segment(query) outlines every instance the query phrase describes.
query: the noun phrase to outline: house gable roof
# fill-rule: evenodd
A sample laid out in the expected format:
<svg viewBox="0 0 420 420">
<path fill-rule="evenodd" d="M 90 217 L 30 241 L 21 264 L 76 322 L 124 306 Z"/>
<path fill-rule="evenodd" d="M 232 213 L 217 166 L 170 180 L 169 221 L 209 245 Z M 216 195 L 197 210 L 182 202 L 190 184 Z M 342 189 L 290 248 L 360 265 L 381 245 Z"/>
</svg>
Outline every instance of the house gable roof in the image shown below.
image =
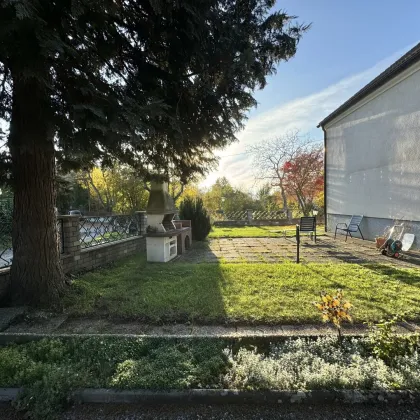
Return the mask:
<svg viewBox="0 0 420 420">
<path fill-rule="evenodd" d="M 341 114 L 383 85 L 408 68 L 420 60 L 420 42 L 418 44 L 385 70 L 378 76 L 365 86 L 319 123 L 317 127 L 323 127 L 328 123 Z"/>
</svg>

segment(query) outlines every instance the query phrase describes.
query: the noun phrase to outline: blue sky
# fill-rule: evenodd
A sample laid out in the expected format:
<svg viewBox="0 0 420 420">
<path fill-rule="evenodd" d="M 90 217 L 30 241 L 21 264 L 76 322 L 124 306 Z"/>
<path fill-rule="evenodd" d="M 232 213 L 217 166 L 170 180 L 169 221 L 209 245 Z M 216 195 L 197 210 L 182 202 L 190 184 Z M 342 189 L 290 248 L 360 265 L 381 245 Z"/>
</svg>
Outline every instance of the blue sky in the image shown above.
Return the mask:
<svg viewBox="0 0 420 420">
<path fill-rule="evenodd" d="M 292 60 L 280 64 L 276 75 L 269 77 L 267 88 L 255 94 L 260 106 L 250 112 L 250 117 L 244 131 L 238 134 L 239 141 L 218 153 L 221 158 L 218 170 L 211 173 L 202 185 L 207 186 L 214 182 L 218 176 L 226 176 L 233 184 L 250 190 L 253 185 L 251 159 L 247 154 L 236 155 L 244 151 L 247 145 L 296 129 L 316 140 L 323 138 L 322 131 L 316 128 L 317 123 L 390 65 L 420 40 L 420 34 L 418 30 L 420 11 L 420 0 L 277 0 L 276 9 L 284 9 L 290 14 L 297 15 L 299 22 L 312 23 L 312 27 L 304 36 L 299 44 L 297 54 Z"/>
</svg>

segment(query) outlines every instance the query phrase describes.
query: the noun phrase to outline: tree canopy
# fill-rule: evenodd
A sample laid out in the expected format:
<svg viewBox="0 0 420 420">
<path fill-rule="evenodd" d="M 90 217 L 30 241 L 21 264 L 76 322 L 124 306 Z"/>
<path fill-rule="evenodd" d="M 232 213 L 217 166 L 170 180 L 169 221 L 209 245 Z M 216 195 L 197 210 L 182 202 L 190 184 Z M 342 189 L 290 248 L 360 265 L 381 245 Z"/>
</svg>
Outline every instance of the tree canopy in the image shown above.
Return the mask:
<svg viewBox="0 0 420 420">
<path fill-rule="evenodd" d="M 55 163 L 66 169 L 88 168 L 92 163 L 111 167 L 116 161 L 132 166 L 141 177 L 156 172 L 165 176 L 171 167 L 182 183 L 195 173 L 202 173 L 216 161 L 211 151 L 235 141 L 235 132 L 243 126 L 247 110 L 256 104 L 252 91 L 266 86 L 266 77 L 274 73 L 279 62 L 295 55 L 298 41 L 307 27 L 295 23 L 295 18 L 283 12 L 270 13 L 274 0 L 43 0 L 0 0 L 0 118 L 10 122 L 7 151 L 1 155 L 2 173 L 10 173 L 14 191 L 12 297 L 15 301 L 38 304 L 58 301 L 65 285 L 56 243 L 55 202 Z"/>
<path fill-rule="evenodd" d="M 292 160 L 285 162 L 283 170 L 285 175 L 284 186 L 287 193 L 296 197 L 300 209 L 305 216 L 308 216 L 314 207 L 317 196 L 323 192 L 324 184 L 324 178 L 323 171 L 324 167 L 323 150 L 322 146 L 312 146 L 308 147 L 295 156 Z"/>
<path fill-rule="evenodd" d="M 143 180 L 137 176 L 134 170 L 129 167 L 116 164 L 112 167 L 108 168 L 101 168 L 95 167 L 90 171 L 81 171 L 78 175 L 79 183 L 87 189 L 90 200 L 89 211 L 95 210 L 104 211 L 108 213 L 113 213 L 113 212 L 126 214 L 147 208 L 146 207 L 149 194 L 145 187 Z"/>
<path fill-rule="evenodd" d="M 213 217 L 219 213 L 228 213 L 246 210 L 249 209 L 256 209 L 260 207 L 258 202 L 248 193 L 239 188 L 233 187 L 226 177 L 221 177 L 216 180 L 214 184 L 205 191 L 202 195 L 205 208 L 206 208 Z"/>
<path fill-rule="evenodd" d="M 2 80 L 0 117 L 10 121 L 12 116 L 13 87 L 18 80 L 33 79 L 45 93 L 49 125 L 53 131 L 59 161 L 71 169 L 97 161 L 112 162 L 116 159 L 136 166 L 143 171 L 164 171 L 171 164 L 185 180 L 191 173 L 201 172 L 215 160 L 211 152 L 214 147 L 223 147 L 235 139 L 235 132 L 242 127 L 248 109 L 256 104 L 252 91 L 266 86 L 266 76 L 275 72 L 277 62 L 294 56 L 299 38 L 306 27 L 294 23 L 294 18 L 282 12 L 268 13 L 275 1 L 269 0 L 222 1 L 206 0 L 151 0 L 147 1 L 71 0 L 56 2 L 45 0 L 0 1 L 0 41 L 0 73 Z"/>
</svg>

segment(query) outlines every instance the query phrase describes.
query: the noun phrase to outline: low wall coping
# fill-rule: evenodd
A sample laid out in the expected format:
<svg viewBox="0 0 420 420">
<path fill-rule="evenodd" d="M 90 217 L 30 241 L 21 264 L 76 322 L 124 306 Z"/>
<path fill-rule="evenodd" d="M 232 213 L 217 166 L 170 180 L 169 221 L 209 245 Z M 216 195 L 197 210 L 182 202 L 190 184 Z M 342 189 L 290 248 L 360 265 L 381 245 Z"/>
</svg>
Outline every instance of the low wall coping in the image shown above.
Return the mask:
<svg viewBox="0 0 420 420">
<path fill-rule="evenodd" d="M 10 266 L 6 267 L 4 267 L 0 269 L 0 276 L 2 276 L 7 275 L 10 271 Z"/>
<path fill-rule="evenodd" d="M 119 240 L 118 240 L 103 244 L 87 248 L 82 248 L 79 254 L 86 254 L 93 251 L 106 248 L 110 246 L 114 246 L 118 244 L 122 244 L 134 241 L 140 239 L 144 239 L 145 237 L 144 235 L 136 236 Z M 6 267 L 0 268 L 0 277 L 8 275 L 10 272 L 10 266 Z M 65 260 L 69 258 L 73 258 L 75 256 L 72 254 L 65 253 L 60 255 L 60 259 Z M 73 216 L 67 216 L 70 217 L 75 217 Z"/>
</svg>

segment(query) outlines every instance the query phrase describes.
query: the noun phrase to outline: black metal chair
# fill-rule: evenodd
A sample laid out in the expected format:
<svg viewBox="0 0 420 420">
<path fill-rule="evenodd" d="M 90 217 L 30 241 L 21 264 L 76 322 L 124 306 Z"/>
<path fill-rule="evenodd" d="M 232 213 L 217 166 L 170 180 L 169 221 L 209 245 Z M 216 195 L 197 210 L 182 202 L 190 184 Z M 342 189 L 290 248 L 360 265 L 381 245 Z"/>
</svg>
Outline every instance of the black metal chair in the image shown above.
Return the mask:
<svg viewBox="0 0 420 420">
<path fill-rule="evenodd" d="M 316 217 L 301 217 L 300 220 L 300 224 L 299 226 L 301 234 L 303 232 L 310 233 L 314 235 L 314 241 L 316 244 Z"/>
<path fill-rule="evenodd" d="M 352 239 L 352 233 L 356 233 L 359 232 L 363 240 L 364 240 L 364 238 L 360 228 L 360 225 L 363 219 L 363 215 L 353 215 L 348 225 L 345 223 L 339 223 L 336 225 L 335 234 L 335 238 L 336 240 L 337 230 L 338 230 L 346 232 L 346 240 L 345 238 L 346 241 L 349 234 Z M 343 227 L 338 227 L 341 225 Z"/>
</svg>

